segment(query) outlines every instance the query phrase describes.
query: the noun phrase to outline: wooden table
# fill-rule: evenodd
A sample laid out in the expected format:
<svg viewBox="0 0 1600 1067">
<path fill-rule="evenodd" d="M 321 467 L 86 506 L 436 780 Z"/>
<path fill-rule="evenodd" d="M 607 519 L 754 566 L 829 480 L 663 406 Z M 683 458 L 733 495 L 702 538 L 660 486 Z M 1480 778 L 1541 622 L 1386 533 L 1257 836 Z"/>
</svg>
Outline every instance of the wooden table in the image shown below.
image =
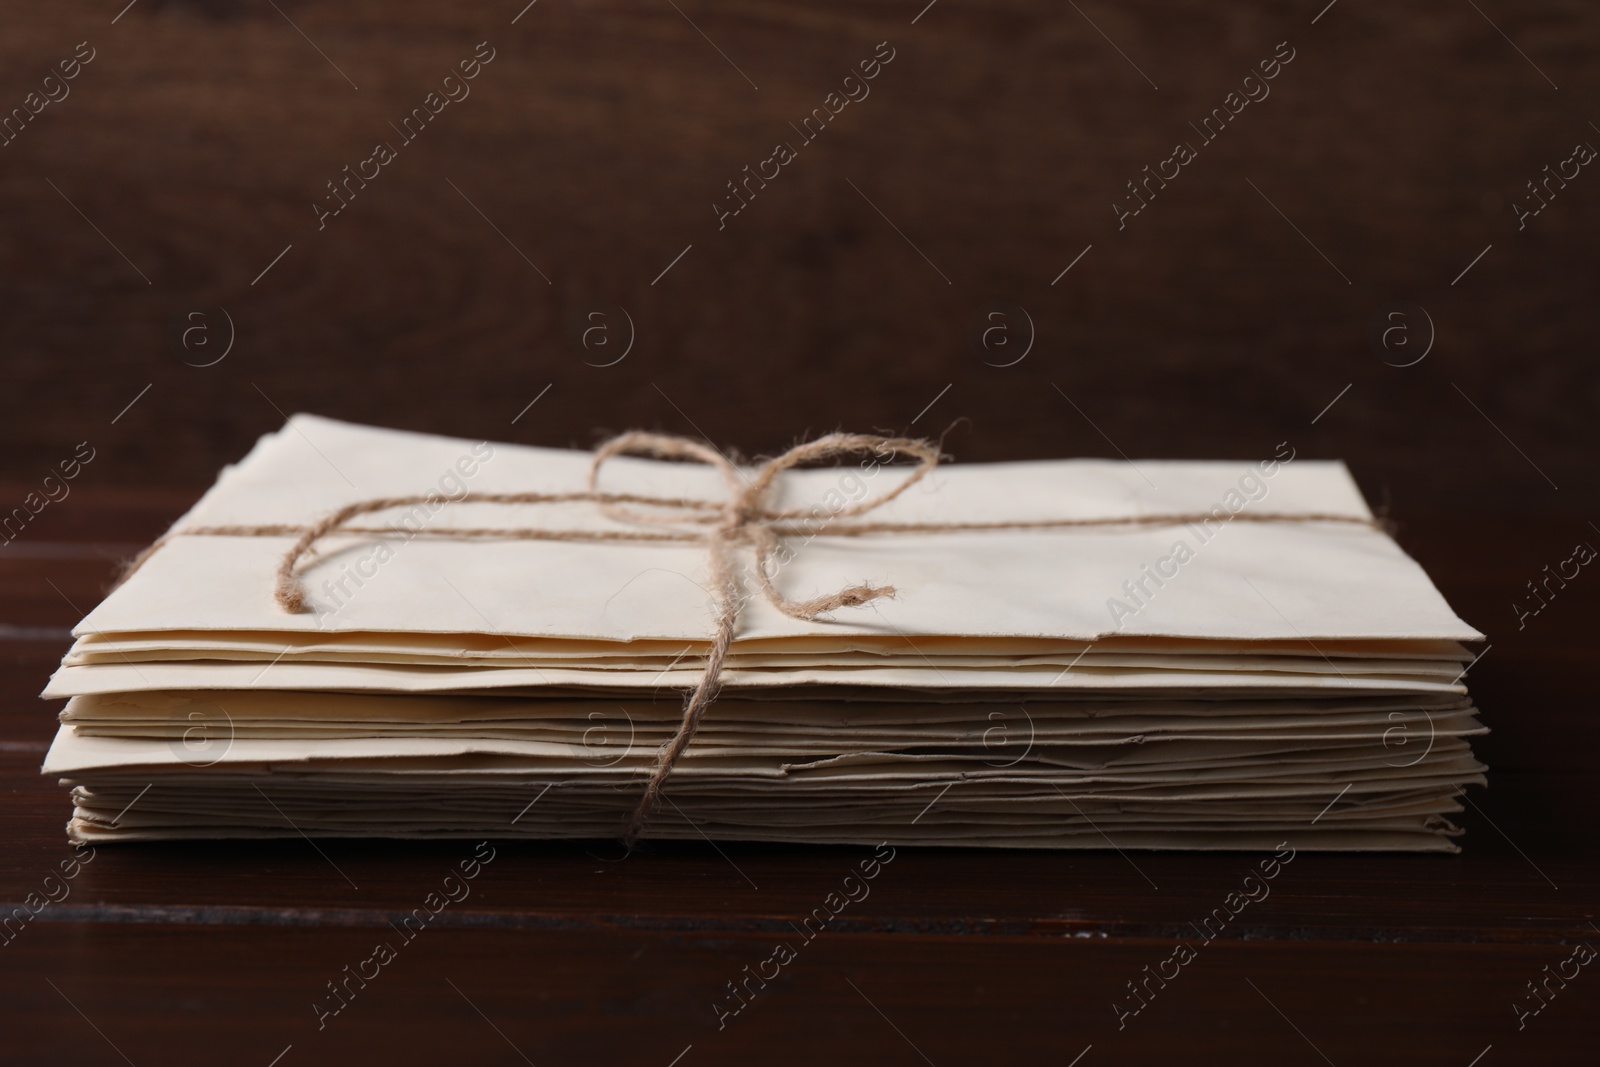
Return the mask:
<svg viewBox="0 0 1600 1067">
<path fill-rule="evenodd" d="M 0 118 L 86 43 L 95 57 L 1 149 L 0 518 L 85 441 L 96 458 L 0 552 L 0 904 L 22 903 L 65 858 L 66 793 L 36 773 L 55 720 L 35 696 L 120 558 L 162 532 L 216 475 L 292 411 L 471 437 L 579 447 L 631 426 L 696 434 L 755 453 L 834 427 L 939 434 L 962 461 L 1077 455 L 1265 458 L 1285 439 L 1303 456 L 1344 459 L 1459 611 L 1493 642 L 1468 678 L 1494 733 L 1480 743 L 1492 787 L 1471 792 L 1460 856 L 1302 856 L 1126 1024 L 1132 993 L 1260 857 L 900 851 L 878 880 L 720 1029 L 718 1008 L 863 855 L 856 849 L 671 846 L 620 859 L 613 846 L 502 845 L 465 900 L 449 907 L 323 1027 L 315 1006 L 471 848 L 331 842 L 105 848 L 0 950 L 0 1064 L 460 1064 L 961 1063 L 1499 1064 L 1593 1062 L 1600 978 L 1587 966 L 1519 1029 L 1516 1008 L 1596 930 L 1596 577 L 1586 572 L 1521 629 L 1510 605 L 1578 540 L 1600 541 L 1595 426 L 1600 174 L 1550 181 L 1579 141 L 1600 145 L 1598 16 L 1583 0 L 1447 3 L 965 0 L 578 2 L 96 0 L 12 8 L 0 34 Z M 885 41 L 891 63 L 731 219 L 729 193 Z M 484 40 L 495 58 L 418 136 L 396 128 Z M 1295 57 L 1216 137 L 1198 127 L 1283 41 Z M 398 147 L 376 177 L 328 192 L 382 140 Z M 1150 179 L 1182 140 L 1199 154 L 1164 184 Z"/>
<path fill-rule="evenodd" d="M 1245 854 L 1042 853 L 900 849 L 870 887 L 808 942 L 795 929 L 869 852 L 860 848 L 656 845 L 624 859 L 613 843 L 543 845 L 499 842 L 465 900 L 447 906 L 408 942 L 393 927 L 475 851 L 470 843 L 285 842 L 104 847 L 0 952 L 6 1062 L 259 1063 L 413 1062 L 568 1063 L 916 1062 L 1149 1063 L 1171 1058 L 1218 1062 L 1467 1064 L 1492 1045 L 1480 1063 L 1574 1063 L 1594 1049 L 1600 981 L 1585 967 L 1520 1029 L 1514 1006 L 1535 1007 L 1526 985 L 1556 971 L 1580 943 L 1597 944 L 1594 826 L 1600 807 L 1588 670 L 1599 631 L 1589 599 L 1570 598 L 1518 632 L 1500 633 L 1469 679 L 1493 734 L 1480 744 L 1492 787 L 1470 793 L 1460 856 L 1296 855 L 1262 899 L 1207 943 L 1194 930 L 1262 857 Z M 66 630 L 112 572 L 108 558 L 152 536 L 188 502 L 181 492 L 85 492 L 56 539 L 17 542 L 1 561 L 5 661 L 0 773 L 8 799 L 1 821 L 0 902 L 21 903 L 71 851 L 63 839 L 68 797 L 36 770 L 55 724 L 50 708 L 32 699 L 66 644 Z M 1401 537 L 1467 618 L 1490 617 L 1540 557 L 1546 531 L 1429 516 L 1403 522 Z M 327 985 L 362 967 L 380 940 L 400 948 L 336 1015 Z M 1142 984 L 1182 939 L 1200 946 L 1195 959 L 1139 1006 L 1126 983 Z M 797 951 L 776 979 L 730 995 L 783 941 Z"/>
</svg>

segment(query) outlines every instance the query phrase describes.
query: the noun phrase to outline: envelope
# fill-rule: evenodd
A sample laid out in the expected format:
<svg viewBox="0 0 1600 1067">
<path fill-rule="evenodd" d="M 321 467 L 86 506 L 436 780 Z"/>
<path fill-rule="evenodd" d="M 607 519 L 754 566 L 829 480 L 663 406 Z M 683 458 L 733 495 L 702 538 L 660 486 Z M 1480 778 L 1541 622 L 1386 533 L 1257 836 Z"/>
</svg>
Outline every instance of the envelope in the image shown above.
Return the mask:
<svg viewBox="0 0 1600 1067">
<path fill-rule="evenodd" d="M 810 595 L 867 580 L 895 585 L 897 596 L 813 622 L 789 618 L 758 597 L 742 608 L 738 641 L 831 636 L 1016 638 L 1091 641 L 1113 636 L 1229 640 L 1479 640 L 1481 635 L 1456 617 L 1420 568 L 1376 527 L 1339 522 L 1234 520 L 1225 503 L 1245 480 L 1264 488 L 1237 513 L 1372 517 L 1343 464 L 1297 458 L 1276 463 L 1270 479 L 1251 463 L 1074 460 L 941 466 L 909 492 L 871 513 L 874 522 L 1030 521 L 1212 513 L 1219 507 L 1229 519 L 1171 526 L 830 537 L 826 522 L 780 571 L 777 582 L 793 595 Z M 169 631 L 274 634 L 411 632 L 618 642 L 649 640 L 702 645 L 713 631 L 706 550 L 700 545 L 465 539 L 444 536 L 462 526 L 620 531 L 637 530 L 586 505 L 460 504 L 442 507 L 409 541 L 391 534 L 392 557 L 374 562 L 378 534 L 335 537 L 303 576 L 316 612 L 290 615 L 272 600 L 274 569 L 294 536 L 173 536 L 74 630 L 115 635 Z M 365 428 L 300 414 L 231 469 L 173 529 L 220 525 L 307 525 L 350 502 L 464 485 L 470 493 L 565 492 L 584 489 L 589 454 Z M 699 465 L 624 458 L 605 468 L 603 483 L 609 491 L 716 500 L 727 493 L 715 471 Z M 858 470 L 808 469 L 784 473 L 774 507 L 822 506 L 848 477 L 882 496 L 899 475 L 886 464 L 867 483 Z M 1187 543 L 1192 559 L 1171 563 L 1177 543 Z"/>
</svg>

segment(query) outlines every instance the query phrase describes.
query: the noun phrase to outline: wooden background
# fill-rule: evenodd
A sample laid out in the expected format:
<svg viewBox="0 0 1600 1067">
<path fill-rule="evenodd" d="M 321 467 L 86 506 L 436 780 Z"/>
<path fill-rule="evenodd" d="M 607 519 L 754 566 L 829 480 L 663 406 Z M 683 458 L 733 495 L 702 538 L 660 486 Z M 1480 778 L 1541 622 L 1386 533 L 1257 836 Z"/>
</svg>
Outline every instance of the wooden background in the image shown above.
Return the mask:
<svg viewBox="0 0 1600 1067">
<path fill-rule="evenodd" d="M 120 556 L 157 535 L 217 473 L 292 411 L 496 440 L 588 447 L 603 433 L 637 426 L 693 434 L 754 454 L 833 428 L 943 433 L 958 460 L 1094 455 L 1263 458 L 1285 439 L 1303 456 L 1341 457 L 1491 649 L 1471 680 L 1494 734 L 1482 747 L 1494 784 L 1467 813 L 1463 857 L 1307 857 L 1279 896 L 1123 1032 L 1108 1005 L 1229 889 L 1248 857 L 1140 856 L 1154 889 L 1120 856 L 905 853 L 878 895 L 774 992 L 719 1034 L 709 1003 L 856 858 L 849 850 L 673 848 L 615 865 L 575 848 L 508 847 L 479 898 L 322 1034 L 307 1005 L 390 917 L 412 907 L 452 850 L 342 845 L 330 851 L 363 888 L 355 893 L 306 847 L 104 849 L 72 892 L 0 951 L 0 1058 L 9 1063 L 347 1062 L 616 1063 L 798 1062 L 1239 1062 L 1570 1063 L 1593 1051 L 1600 979 L 1584 972 L 1521 1031 L 1510 1005 L 1596 928 L 1595 591 L 1582 579 L 1521 631 L 1509 604 L 1595 530 L 1599 176 L 1586 166 L 1519 230 L 1527 182 L 1600 139 L 1595 9 L 1576 0 L 1207 4 L 1129 0 L 760 4 L 735 0 L 497 3 L 101 0 L 2 8 L 0 116 L 86 40 L 96 58 L 1 151 L 0 514 L 87 440 L 96 459 L 1 555 L 0 905 L 20 902 L 62 856 L 66 797 L 34 773 L 54 720 L 34 696 Z M 884 40 L 895 58 L 724 230 L 711 206 Z M 1285 40 L 1295 59 L 1121 231 L 1111 205 Z M 484 40 L 496 58 L 410 145 L 390 129 Z M 311 204 L 383 139 L 399 156 L 320 231 Z M 1371 324 L 1402 301 L 1408 310 L 1404 348 L 1373 346 Z M 973 340 L 1000 320 L 1008 348 Z"/>
<path fill-rule="evenodd" d="M 1383 6 L 1344 0 L 1311 24 L 1322 3 L 980 4 L 941 0 L 912 26 L 920 4 L 581 3 L 541 0 L 512 25 L 519 3 L 140 3 L 111 25 L 120 4 L 11 6 L 2 42 L 8 109 L 83 39 L 98 56 L 0 155 L 7 288 L 0 437 L 8 473 L 24 479 L 84 438 L 103 448 L 95 482 L 200 485 L 292 410 L 478 437 L 588 446 L 600 431 L 638 426 L 704 434 L 747 453 L 777 449 L 819 429 L 905 428 L 947 383 L 953 387 L 913 428 L 937 433 L 967 415 L 949 440 L 958 459 L 1091 455 L 1259 457 L 1287 438 L 1309 455 L 1345 457 L 1372 494 L 1397 508 L 1586 505 L 1597 478 L 1586 444 L 1597 397 L 1595 236 L 1600 180 L 1586 169 L 1519 233 L 1511 203 L 1581 140 L 1599 146 L 1594 10 L 1577 0 L 1484 8 L 1515 47 L 1468 2 Z M 498 58 L 321 232 L 311 206 L 347 163 L 353 167 L 482 40 Z M 1110 207 L 1147 163 L 1153 166 L 1285 39 L 1297 58 L 1122 232 Z M 729 181 L 760 160 L 882 40 L 897 58 L 723 231 L 711 207 Z M 1421 304 L 1438 334 L 1431 354 L 1411 368 L 1388 367 L 1368 345 L 1368 321 L 1394 300 Z M 1038 341 L 1019 365 L 987 367 L 969 342 L 973 322 L 996 300 L 1027 309 Z M 574 344 L 571 324 L 606 306 L 627 309 L 637 341 L 621 364 Z M 217 307 L 236 324 L 233 351 L 210 368 L 228 333 Z M 551 392 L 513 427 L 512 418 L 548 384 Z"/>
</svg>

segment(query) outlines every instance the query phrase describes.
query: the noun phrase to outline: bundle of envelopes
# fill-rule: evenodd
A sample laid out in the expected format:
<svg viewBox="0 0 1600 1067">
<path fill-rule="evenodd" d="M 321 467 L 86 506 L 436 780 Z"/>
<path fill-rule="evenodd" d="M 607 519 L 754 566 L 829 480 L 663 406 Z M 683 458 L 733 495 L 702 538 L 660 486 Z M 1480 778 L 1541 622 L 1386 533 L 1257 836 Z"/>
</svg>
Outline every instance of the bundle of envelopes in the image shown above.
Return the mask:
<svg viewBox="0 0 1600 1067">
<path fill-rule="evenodd" d="M 907 470 L 883 457 L 785 471 L 769 489 L 772 508 L 807 509 L 816 521 L 768 561 L 773 585 L 798 598 L 870 581 L 894 586 L 896 594 L 803 621 L 755 594 L 741 600 L 718 691 L 645 827 L 645 837 L 1058 848 L 1266 848 L 1452 850 L 1459 793 L 1484 777 L 1466 739 L 1483 731 L 1461 681 L 1477 632 L 1454 615 L 1422 570 L 1379 528 L 1342 463 L 1299 459 L 1286 444 L 1260 460 L 1227 462 L 1077 460 L 943 465 L 870 515 L 884 532 L 842 537 L 853 504 L 887 495 Z M 482 495 L 583 490 L 590 453 L 460 440 L 297 416 L 235 464 L 87 619 L 44 696 L 70 698 L 43 769 L 72 789 L 71 838 L 90 841 L 295 836 L 606 838 L 620 834 L 707 664 L 718 612 L 705 544 L 690 540 L 538 539 L 519 530 L 626 531 L 638 524 L 585 500 L 535 504 L 483 502 Z M 651 498 L 717 501 L 729 492 L 722 473 L 700 464 L 622 457 L 606 463 L 604 488 Z M 288 612 L 274 599 L 274 571 L 302 530 L 352 501 L 428 494 L 426 501 L 364 516 L 320 540 L 296 569 L 310 611 Z"/>
</svg>

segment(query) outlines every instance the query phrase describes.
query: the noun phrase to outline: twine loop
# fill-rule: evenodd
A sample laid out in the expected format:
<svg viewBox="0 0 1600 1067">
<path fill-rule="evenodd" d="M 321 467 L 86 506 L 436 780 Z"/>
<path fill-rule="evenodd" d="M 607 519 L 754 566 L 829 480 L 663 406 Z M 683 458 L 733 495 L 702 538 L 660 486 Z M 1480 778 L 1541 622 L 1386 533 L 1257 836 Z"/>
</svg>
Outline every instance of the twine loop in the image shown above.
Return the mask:
<svg viewBox="0 0 1600 1067">
<path fill-rule="evenodd" d="M 604 531 L 525 529 L 446 531 L 445 535 L 563 540 L 700 542 L 707 548 L 715 603 L 715 629 L 700 680 L 690 694 L 677 732 L 660 750 L 642 796 L 622 837 L 631 846 L 659 802 L 666 778 L 686 750 L 719 687 L 723 666 L 737 628 L 742 599 L 735 550 L 742 545 L 754 549 L 756 584 L 767 600 L 786 616 L 808 621 L 843 607 L 854 607 L 896 594 L 893 585 L 858 584 L 805 600 L 790 599 L 774 586 L 768 565 L 783 536 L 794 531 L 798 522 L 814 518 L 811 508 L 771 509 L 767 500 L 780 474 L 804 463 L 865 455 L 886 461 L 900 455 L 916 458 L 918 464 L 889 492 L 852 503 L 832 513 L 835 519 L 863 515 L 893 500 L 927 475 L 941 459 L 938 447 L 922 439 L 834 433 L 797 446 L 760 466 L 752 478 L 715 449 L 689 438 L 633 430 L 606 441 L 593 456 L 586 491 L 571 493 L 467 493 L 452 500 L 462 503 L 539 504 L 591 502 L 612 519 L 635 525 L 636 529 Z M 599 476 L 607 461 L 620 455 L 700 462 L 718 470 L 728 491 L 723 502 L 600 491 Z M 349 503 L 302 531 L 275 571 L 274 596 L 280 607 L 294 614 L 311 611 L 297 564 L 322 538 L 349 528 L 351 520 L 365 514 L 426 502 L 428 495 L 377 498 Z M 247 532 L 217 526 L 187 532 Z"/>
</svg>

